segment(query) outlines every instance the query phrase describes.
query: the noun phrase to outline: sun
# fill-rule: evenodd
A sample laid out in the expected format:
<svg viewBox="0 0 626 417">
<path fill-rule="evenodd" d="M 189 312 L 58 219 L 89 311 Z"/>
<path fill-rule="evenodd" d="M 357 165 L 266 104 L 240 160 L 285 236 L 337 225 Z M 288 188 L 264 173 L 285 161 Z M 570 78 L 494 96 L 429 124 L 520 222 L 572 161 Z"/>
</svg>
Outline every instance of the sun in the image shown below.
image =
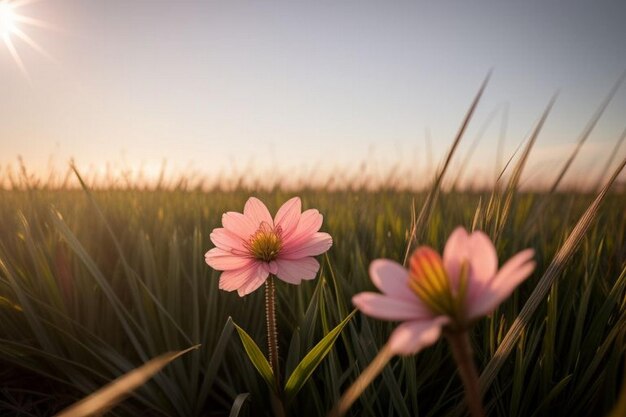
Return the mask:
<svg viewBox="0 0 626 417">
<path fill-rule="evenodd" d="M 21 29 L 20 25 L 33 26 L 44 28 L 51 28 L 48 24 L 40 20 L 18 13 L 17 10 L 21 7 L 41 0 L 0 0 L 0 36 L 16 64 L 25 77 L 29 78 L 26 69 L 14 43 L 12 38 L 16 37 L 38 52 L 46 57 L 51 58 L 36 42 Z"/>
<path fill-rule="evenodd" d="M 10 35 L 16 28 L 15 15 L 13 9 L 11 5 L 7 3 L 0 3 L 0 35 L 4 38 Z"/>
</svg>

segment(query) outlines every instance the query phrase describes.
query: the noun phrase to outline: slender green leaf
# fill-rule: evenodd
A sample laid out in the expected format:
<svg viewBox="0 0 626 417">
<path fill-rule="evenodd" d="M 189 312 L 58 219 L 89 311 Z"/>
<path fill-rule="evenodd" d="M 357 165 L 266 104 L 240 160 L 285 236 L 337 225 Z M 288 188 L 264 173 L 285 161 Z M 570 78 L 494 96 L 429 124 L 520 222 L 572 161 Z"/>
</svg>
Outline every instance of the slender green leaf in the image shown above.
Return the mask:
<svg viewBox="0 0 626 417">
<path fill-rule="evenodd" d="M 276 391 L 276 384 L 272 369 L 267 359 L 254 341 L 241 327 L 236 324 L 234 324 L 246 352 L 251 362 L 268 385 L 272 390 Z"/>
<path fill-rule="evenodd" d="M 315 370 L 331 350 L 336 340 L 345 326 L 355 314 L 357 310 L 353 310 L 346 318 L 333 329 L 308 352 L 289 377 L 285 385 L 284 394 L 288 403 L 293 399 Z"/>
</svg>

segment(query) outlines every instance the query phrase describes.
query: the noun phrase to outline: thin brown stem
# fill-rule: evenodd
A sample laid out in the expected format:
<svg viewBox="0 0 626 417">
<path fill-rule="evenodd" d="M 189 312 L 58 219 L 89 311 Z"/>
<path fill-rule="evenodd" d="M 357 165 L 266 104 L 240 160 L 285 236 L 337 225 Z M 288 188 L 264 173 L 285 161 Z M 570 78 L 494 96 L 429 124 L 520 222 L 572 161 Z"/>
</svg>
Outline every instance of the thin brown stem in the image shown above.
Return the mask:
<svg viewBox="0 0 626 417">
<path fill-rule="evenodd" d="M 268 358 L 272 369 L 277 386 L 280 386 L 280 374 L 278 358 L 278 333 L 276 319 L 275 283 L 273 277 L 269 276 L 265 283 L 266 320 L 267 328 Z"/>
<path fill-rule="evenodd" d="M 269 360 L 273 373 L 275 384 L 275 390 L 272 394 L 271 402 L 274 412 L 277 417 L 283 417 L 286 415 L 284 405 L 282 399 L 282 394 L 280 372 L 279 359 L 278 332 L 276 318 L 276 307 L 275 284 L 273 276 L 270 275 L 265 283 L 266 320 L 267 326 L 267 334 L 268 354 Z"/>
<path fill-rule="evenodd" d="M 361 373 L 357 379 L 343 395 L 337 404 L 329 413 L 328 417 L 339 417 L 343 416 L 374 379 L 380 374 L 386 365 L 393 356 L 393 354 L 387 343 L 379 352 L 367 368 Z"/>
<path fill-rule="evenodd" d="M 446 335 L 452 351 L 455 360 L 459 370 L 459 374 L 464 386 L 466 402 L 469 410 L 472 417 L 484 417 L 485 414 L 482 403 L 482 397 L 480 392 L 478 374 L 474 361 L 468 331 L 461 331 L 459 332 L 451 332 Z"/>
</svg>

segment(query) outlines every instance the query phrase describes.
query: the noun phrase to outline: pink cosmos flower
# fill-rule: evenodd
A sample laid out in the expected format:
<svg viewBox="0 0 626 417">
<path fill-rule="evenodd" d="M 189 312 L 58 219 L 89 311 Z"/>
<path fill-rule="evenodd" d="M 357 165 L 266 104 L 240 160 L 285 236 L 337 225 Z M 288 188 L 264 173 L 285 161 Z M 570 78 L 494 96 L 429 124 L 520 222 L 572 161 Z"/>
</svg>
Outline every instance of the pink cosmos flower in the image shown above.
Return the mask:
<svg viewBox="0 0 626 417">
<path fill-rule="evenodd" d="M 418 247 L 411 256 L 409 271 L 394 261 L 383 259 L 374 260 L 370 266 L 370 276 L 374 284 L 383 293 L 364 292 L 352 297 L 353 304 L 365 314 L 383 320 L 402 321 L 389 338 L 389 346 L 394 354 L 408 355 L 417 353 L 421 349 L 434 343 L 440 337 L 442 326 L 447 325 L 462 329 L 475 320 L 490 313 L 510 295 L 534 270 L 533 249 L 527 249 L 515 255 L 498 270 L 498 261 L 495 247 L 487 235 L 479 231 L 469 234 L 460 226 L 451 234 L 444 248 L 443 259 L 432 248 Z"/>
<path fill-rule="evenodd" d="M 217 270 L 224 271 L 220 277 L 219 288 L 228 291 L 237 290 L 240 297 L 249 294 L 262 285 L 271 273 L 286 282 L 297 285 L 303 280 L 310 280 L 315 278 L 320 266 L 314 257 L 327 251 L 332 245 L 332 237 L 327 233 L 319 232 L 324 217 L 315 208 L 301 212 L 301 200 L 297 196 L 284 203 L 272 219 L 267 207 L 258 199 L 251 196 L 245 204 L 243 214 L 236 212 L 226 212 L 222 218 L 223 228 L 215 228 L 209 237 L 216 247 L 205 253 L 205 260 L 208 265 Z"/>
</svg>

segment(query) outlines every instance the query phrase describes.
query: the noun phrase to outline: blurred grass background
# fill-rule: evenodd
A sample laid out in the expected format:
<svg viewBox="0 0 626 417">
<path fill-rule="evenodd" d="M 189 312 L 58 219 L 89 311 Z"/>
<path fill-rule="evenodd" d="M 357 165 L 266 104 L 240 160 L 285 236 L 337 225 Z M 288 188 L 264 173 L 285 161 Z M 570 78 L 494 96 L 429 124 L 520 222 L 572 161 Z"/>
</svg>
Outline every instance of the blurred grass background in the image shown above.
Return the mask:
<svg viewBox="0 0 626 417">
<path fill-rule="evenodd" d="M 323 259 L 319 278 L 296 287 L 278 282 L 280 345 L 287 374 L 320 337 L 350 312 L 352 294 L 373 288 L 366 271 L 370 261 L 379 257 L 403 260 L 418 208 L 428 199 L 426 193 L 399 191 L 390 186 L 371 191 L 359 186 L 335 191 L 306 188 L 288 193 L 277 189 L 258 193 L 242 187 L 230 191 L 158 190 L 50 190 L 35 187 L 0 191 L 0 379 L 0 415 L 49 415 L 158 354 L 202 343 L 202 347 L 173 363 L 114 411 L 113 415 L 227 415 L 239 393 L 251 393 L 238 415 L 270 415 L 267 389 L 247 359 L 227 317 L 244 327 L 262 347 L 265 341 L 263 290 L 244 298 L 218 290 L 218 274 L 204 263 L 203 254 L 212 247 L 208 233 L 219 226 L 222 212 L 241 211 L 250 194 L 261 198 L 273 212 L 290 196 L 301 195 L 304 208 L 317 208 L 325 215 L 323 229 L 334 237 L 334 246 Z M 614 406 L 623 377 L 626 319 L 626 217 L 624 193 L 610 193 L 582 243 L 535 314 L 484 399 L 492 416 L 605 415 Z M 500 262 L 525 247 L 535 247 L 538 266 L 533 276 L 491 316 L 479 322 L 472 335 L 479 368 L 486 365 L 550 261 L 595 195 L 574 192 L 545 194 L 515 192 L 509 206 L 504 205 L 507 190 L 491 192 L 440 192 L 417 242 L 441 249 L 448 235 L 458 225 L 480 228 L 495 236 Z M 395 358 L 352 410 L 352 415 L 453 416 L 463 393 L 445 344 L 441 342 L 412 358 Z M 393 324 L 373 321 L 357 313 L 325 361 L 297 397 L 291 410 L 294 415 L 323 416 L 387 340 Z"/>
</svg>

